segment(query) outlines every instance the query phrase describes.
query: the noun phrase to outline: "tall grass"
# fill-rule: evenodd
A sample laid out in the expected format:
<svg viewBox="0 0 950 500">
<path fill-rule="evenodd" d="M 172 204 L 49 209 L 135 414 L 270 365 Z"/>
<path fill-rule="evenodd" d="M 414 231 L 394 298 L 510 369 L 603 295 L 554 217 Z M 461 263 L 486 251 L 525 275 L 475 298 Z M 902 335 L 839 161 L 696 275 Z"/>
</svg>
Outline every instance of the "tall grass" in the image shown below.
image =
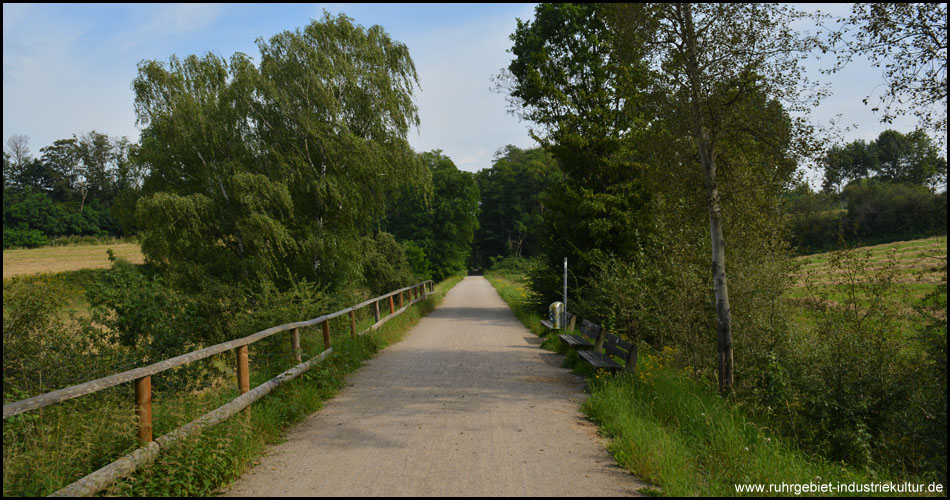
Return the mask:
<svg viewBox="0 0 950 500">
<path fill-rule="evenodd" d="M 582 405 L 582 411 L 598 424 L 600 432 L 611 440 L 609 448 L 619 463 L 642 479 L 657 485 L 657 492 L 666 496 L 736 496 L 738 484 L 868 483 L 874 476 L 861 471 L 829 463 L 819 458 L 811 457 L 787 445 L 769 429 L 755 424 L 730 402 L 718 396 L 714 385 L 693 379 L 688 373 L 676 369 L 672 363 L 672 349 L 656 355 L 648 353 L 641 356 L 636 376 L 599 374 L 589 380 L 590 398 Z"/>
<path fill-rule="evenodd" d="M 591 396 L 580 409 L 598 425 L 599 432 L 610 440 L 608 448 L 621 466 L 656 486 L 640 492 L 668 496 L 737 496 L 737 485 L 750 484 L 866 483 L 882 480 L 882 475 L 874 470 L 843 466 L 803 452 L 787 442 L 772 429 L 756 423 L 731 401 L 719 396 L 713 381 L 697 380 L 688 369 L 678 369 L 673 361 L 677 353 L 669 347 L 657 354 L 642 347 L 636 375 L 621 374 L 613 376 L 594 370 L 558 340 L 556 332 L 545 331 L 524 287 L 524 278 L 513 274 L 488 271 L 485 275 L 527 328 L 546 339 L 541 347 L 566 354 L 565 365 L 586 378 Z"/>
</svg>

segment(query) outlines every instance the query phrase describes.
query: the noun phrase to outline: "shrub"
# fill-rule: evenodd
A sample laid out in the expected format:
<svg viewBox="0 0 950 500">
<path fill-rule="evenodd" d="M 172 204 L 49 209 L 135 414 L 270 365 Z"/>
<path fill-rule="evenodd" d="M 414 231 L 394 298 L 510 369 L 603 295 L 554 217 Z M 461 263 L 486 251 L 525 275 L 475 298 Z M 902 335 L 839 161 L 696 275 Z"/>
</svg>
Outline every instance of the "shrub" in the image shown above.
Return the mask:
<svg viewBox="0 0 950 500">
<path fill-rule="evenodd" d="M 65 304 L 65 284 L 46 277 L 14 277 L 3 285 L 3 358 L 4 374 L 3 379 L 4 401 L 15 400 L 72 385 L 78 380 L 88 380 L 107 373 L 117 362 L 120 354 L 102 342 L 101 332 L 96 328 L 85 326 L 64 314 L 62 309 Z"/>
<path fill-rule="evenodd" d="M 413 280 L 413 273 L 409 266 L 404 248 L 390 233 L 380 232 L 373 238 L 363 238 L 363 273 L 365 284 L 375 296 L 412 284 Z"/>
<path fill-rule="evenodd" d="M 42 232 L 38 230 L 21 227 L 14 229 L 9 229 L 4 225 L 3 232 L 3 239 L 4 249 L 17 248 L 34 248 L 46 245 L 48 241 L 46 237 Z"/>
</svg>

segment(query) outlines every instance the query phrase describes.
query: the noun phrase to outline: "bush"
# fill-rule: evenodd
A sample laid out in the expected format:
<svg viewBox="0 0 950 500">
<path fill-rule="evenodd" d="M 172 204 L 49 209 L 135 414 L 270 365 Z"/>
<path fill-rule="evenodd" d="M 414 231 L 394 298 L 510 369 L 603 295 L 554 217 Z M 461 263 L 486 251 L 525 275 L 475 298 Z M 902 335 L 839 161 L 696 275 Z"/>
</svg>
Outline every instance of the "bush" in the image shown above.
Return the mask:
<svg viewBox="0 0 950 500">
<path fill-rule="evenodd" d="M 364 237 L 363 242 L 363 274 L 365 283 L 373 295 L 379 295 L 413 284 L 413 273 L 409 266 L 404 247 L 390 233 L 380 232 L 373 238 Z"/>
<path fill-rule="evenodd" d="M 3 379 L 4 401 L 16 400 L 69 386 L 80 380 L 87 380 L 108 374 L 119 358 L 119 353 L 100 341 L 103 337 L 98 329 L 86 326 L 63 314 L 66 293 L 64 284 L 47 277 L 15 277 L 3 285 L 3 358 L 4 374 Z"/>
<path fill-rule="evenodd" d="M 935 394 L 944 389 L 946 364 L 946 324 L 933 323 L 917 340 L 900 306 L 911 302 L 899 285 L 900 273 L 896 256 L 892 254 L 882 262 L 872 262 L 870 251 L 842 250 L 830 256 L 830 273 L 821 279 L 832 283 L 808 284 L 807 315 L 814 319 L 814 327 L 801 326 L 780 356 L 773 359 L 767 372 L 769 384 L 759 384 L 761 399 L 753 403 L 768 414 L 770 420 L 798 439 L 799 444 L 809 450 L 820 451 L 832 459 L 863 466 L 879 465 L 889 467 L 893 473 L 941 473 L 941 467 L 934 468 L 926 463 L 942 463 L 945 472 L 945 394 L 942 410 L 921 402 L 932 400 Z M 934 438 L 944 435 L 942 447 L 934 444 Z"/>
<path fill-rule="evenodd" d="M 48 241 L 45 235 L 40 231 L 34 229 L 30 229 L 22 227 L 14 229 L 9 229 L 4 225 L 3 232 L 3 241 L 4 249 L 17 248 L 34 248 L 46 245 Z"/>
<path fill-rule="evenodd" d="M 921 237 L 947 233 L 947 215 L 946 192 L 936 195 L 923 186 L 900 184 L 878 183 L 869 181 L 851 184 L 844 189 L 843 194 L 848 203 L 848 223 L 859 237 L 880 239 L 900 236 L 909 237 Z"/>
<path fill-rule="evenodd" d="M 790 244 L 801 253 L 813 253 L 832 250 L 838 247 L 842 236 L 846 234 L 847 214 L 846 210 L 832 210 L 816 212 L 805 212 L 789 216 Z"/>
</svg>

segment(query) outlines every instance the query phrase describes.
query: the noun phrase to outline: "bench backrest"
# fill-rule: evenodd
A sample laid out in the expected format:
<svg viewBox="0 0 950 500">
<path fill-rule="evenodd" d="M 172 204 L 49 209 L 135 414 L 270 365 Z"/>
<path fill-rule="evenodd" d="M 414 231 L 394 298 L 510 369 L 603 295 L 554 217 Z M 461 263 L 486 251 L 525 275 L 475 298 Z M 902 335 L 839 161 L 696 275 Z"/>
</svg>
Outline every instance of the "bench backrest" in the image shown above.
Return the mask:
<svg viewBox="0 0 950 500">
<path fill-rule="evenodd" d="M 595 342 L 598 338 L 602 330 L 600 326 L 591 322 L 587 320 L 582 320 L 579 328 L 579 332 L 584 336 L 590 338 L 592 342 Z"/>
<path fill-rule="evenodd" d="M 607 334 L 605 339 L 604 346 L 605 352 L 610 355 L 618 357 L 626 363 L 629 359 L 633 345 L 629 342 L 611 334 Z"/>
<path fill-rule="evenodd" d="M 633 344 L 610 333 L 600 326 L 587 320 L 581 320 L 580 333 L 590 338 L 591 342 L 595 344 L 595 349 L 603 348 L 606 353 L 612 356 L 615 356 L 625 363 L 631 359 L 631 354 L 635 355 L 636 351 Z"/>
</svg>

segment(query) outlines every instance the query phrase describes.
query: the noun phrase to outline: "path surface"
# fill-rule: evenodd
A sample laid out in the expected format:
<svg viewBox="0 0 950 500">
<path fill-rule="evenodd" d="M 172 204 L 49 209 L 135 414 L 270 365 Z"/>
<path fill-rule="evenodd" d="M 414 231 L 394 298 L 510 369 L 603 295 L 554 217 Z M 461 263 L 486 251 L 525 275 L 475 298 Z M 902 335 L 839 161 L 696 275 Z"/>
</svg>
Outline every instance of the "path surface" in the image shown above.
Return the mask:
<svg viewBox="0 0 950 500">
<path fill-rule="evenodd" d="M 584 398 L 583 380 L 560 367 L 564 357 L 538 348 L 539 339 L 525 328 L 483 277 L 467 277 L 448 293 L 443 303 L 407 333 L 403 341 L 387 348 L 349 377 L 346 388 L 288 434 L 287 441 L 270 449 L 256 466 L 223 492 L 229 496 L 602 496 L 634 495 L 642 484 L 615 464 L 594 426 L 577 411 Z"/>
</svg>

